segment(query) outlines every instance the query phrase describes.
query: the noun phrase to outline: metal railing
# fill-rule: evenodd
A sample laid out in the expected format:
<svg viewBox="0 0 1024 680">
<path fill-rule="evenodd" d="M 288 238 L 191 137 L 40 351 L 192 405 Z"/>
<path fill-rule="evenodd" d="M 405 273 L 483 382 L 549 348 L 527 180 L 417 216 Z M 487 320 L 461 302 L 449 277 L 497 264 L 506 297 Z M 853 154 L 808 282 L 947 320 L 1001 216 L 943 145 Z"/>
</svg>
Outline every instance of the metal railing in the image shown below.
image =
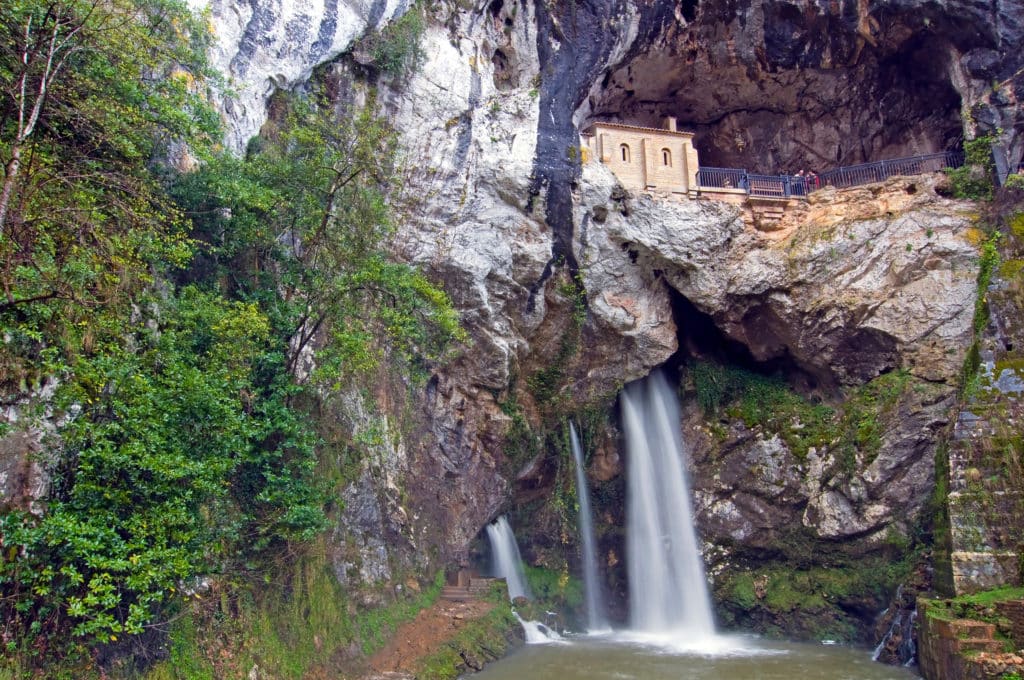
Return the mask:
<svg viewBox="0 0 1024 680">
<path fill-rule="evenodd" d="M 747 170 L 709 167 L 700 167 L 697 174 L 697 182 L 699 187 L 703 187 L 729 189 L 742 189 L 747 190 L 747 185 L 745 181 L 747 174 Z"/>
<path fill-rule="evenodd" d="M 697 177 L 698 189 L 740 189 L 752 196 L 772 198 L 804 197 L 813 190 L 826 186 L 843 188 L 881 181 L 896 175 L 913 175 L 939 171 L 948 167 L 959 167 L 963 162 L 963 153 L 948 151 L 943 152 L 843 167 L 816 175 L 763 175 L 750 173 L 743 169 L 703 167 L 698 170 Z"/>
<path fill-rule="evenodd" d="M 947 167 L 955 168 L 962 166 L 964 155 L 960 152 L 948 151 L 924 155 L 895 159 L 844 167 L 824 172 L 818 176 L 821 186 L 831 186 L 842 188 L 880 181 L 899 175 L 914 175 L 940 171 Z"/>
</svg>

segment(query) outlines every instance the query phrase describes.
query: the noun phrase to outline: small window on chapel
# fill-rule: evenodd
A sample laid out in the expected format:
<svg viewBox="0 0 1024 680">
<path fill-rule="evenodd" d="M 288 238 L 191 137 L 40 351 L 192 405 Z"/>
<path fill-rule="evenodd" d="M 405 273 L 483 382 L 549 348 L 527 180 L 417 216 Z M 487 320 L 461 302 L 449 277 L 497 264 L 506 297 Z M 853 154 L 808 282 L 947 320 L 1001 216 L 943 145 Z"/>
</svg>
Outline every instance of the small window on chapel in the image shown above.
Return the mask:
<svg viewBox="0 0 1024 680">
<path fill-rule="evenodd" d="M 622 144 L 620 147 L 621 158 L 623 162 L 630 163 L 630 150 L 628 145 Z"/>
<path fill-rule="evenodd" d="M 666 166 L 671 167 L 672 165 L 671 151 L 667 148 L 662 150 L 663 165 Z"/>
</svg>

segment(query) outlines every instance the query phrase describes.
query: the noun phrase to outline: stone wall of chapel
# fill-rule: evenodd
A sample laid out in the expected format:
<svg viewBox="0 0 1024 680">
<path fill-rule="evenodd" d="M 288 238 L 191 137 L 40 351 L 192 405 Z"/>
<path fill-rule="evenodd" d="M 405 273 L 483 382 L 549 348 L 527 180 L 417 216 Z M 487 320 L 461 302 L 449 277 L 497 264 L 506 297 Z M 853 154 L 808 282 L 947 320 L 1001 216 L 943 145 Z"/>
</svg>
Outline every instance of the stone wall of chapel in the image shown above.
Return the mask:
<svg viewBox="0 0 1024 680">
<path fill-rule="evenodd" d="M 595 124 L 595 134 L 589 144 L 594 155 L 612 170 L 624 187 L 636 191 L 652 189 L 684 193 L 691 188 L 696 188 L 697 154 L 690 139 L 676 135 L 661 135 L 654 131 L 605 128 Z M 623 146 L 628 150 L 623 158 Z M 667 164 L 665 151 L 668 151 Z"/>
</svg>

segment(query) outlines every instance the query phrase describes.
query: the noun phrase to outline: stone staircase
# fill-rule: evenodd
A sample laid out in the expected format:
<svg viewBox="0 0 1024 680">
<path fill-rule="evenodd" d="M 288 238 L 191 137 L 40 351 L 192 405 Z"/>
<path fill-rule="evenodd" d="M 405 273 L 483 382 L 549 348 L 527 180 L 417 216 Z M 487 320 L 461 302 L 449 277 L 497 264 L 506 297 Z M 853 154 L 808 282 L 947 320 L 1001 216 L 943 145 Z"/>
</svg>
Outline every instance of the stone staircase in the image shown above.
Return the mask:
<svg viewBox="0 0 1024 680">
<path fill-rule="evenodd" d="M 995 639 L 995 625 L 967 619 L 961 619 L 942 623 L 948 623 L 948 635 L 952 642 L 953 651 L 960 652 L 974 652 L 1003 653 L 1003 643 Z"/>
<path fill-rule="evenodd" d="M 1004 651 L 1003 643 L 995 639 L 996 628 L 993 624 L 966 619 L 945 620 L 928 615 L 929 604 L 927 600 L 919 600 L 918 609 L 923 614 L 919 619 L 921 627 L 918 636 L 918 661 L 922 675 L 931 680 L 953 680 L 986 676 L 973 674 L 974 660 L 980 656 L 1002 655 Z"/>
<path fill-rule="evenodd" d="M 494 583 L 499 582 L 504 584 L 504 579 L 484 578 L 466 575 L 460 572 L 456 584 L 444 586 L 440 596 L 442 600 L 461 602 L 476 600 L 486 596 L 490 591 Z"/>
<path fill-rule="evenodd" d="M 1018 556 L 1024 536 L 1019 532 L 1024 523 L 1024 495 L 1006 469 L 999 430 L 1005 417 L 1005 403 L 998 411 L 983 403 L 974 403 L 959 414 L 949 452 L 949 490 L 948 499 L 951 546 L 950 562 L 953 585 L 957 594 L 972 592 L 1019 581 L 1021 576 Z"/>
</svg>

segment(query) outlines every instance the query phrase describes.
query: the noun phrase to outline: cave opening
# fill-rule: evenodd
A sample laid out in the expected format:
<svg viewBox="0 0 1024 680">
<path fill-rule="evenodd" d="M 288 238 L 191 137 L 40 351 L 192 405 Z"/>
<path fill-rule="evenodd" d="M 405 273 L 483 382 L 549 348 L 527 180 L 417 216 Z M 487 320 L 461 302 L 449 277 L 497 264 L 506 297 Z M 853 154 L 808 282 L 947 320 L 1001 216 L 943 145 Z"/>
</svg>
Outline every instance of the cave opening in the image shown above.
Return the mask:
<svg viewBox="0 0 1024 680">
<path fill-rule="evenodd" d="M 679 349 L 666 363 L 665 367 L 673 378 L 679 378 L 695 361 L 708 361 L 723 366 L 736 367 L 749 372 L 784 381 L 795 391 L 813 400 L 822 400 L 831 387 L 819 377 L 799 364 L 787 352 L 768 360 L 759 360 L 754 357 L 747 346 L 727 336 L 718 326 L 710 315 L 702 311 L 682 294 L 671 289 L 673 316 L 676 324 Z"/>
<path fill-rule="evenodd" d="M 603 120 L 658 128 L 665 115 L 679 118 L 680 128 L 694 133 L 701 166 L 745 169 L 764 174 L 826 171 L 837 167 L 957 149 L 962 140 L 961 97 L 954 84 L 952 48 L 935 34 L 889 27 L 874 42 L 866 40 L 837 17 L 798 11 L 789 3 L 766 4 L 762 35 L 748 36 L 734 22 L 723 28 L 722 19 L 706 8 L 697 17 L 697 0 L 683 3 L 682 11 L 690 23 L 645 49 L 638 50 L 608 72 L 591 98 L 587 123 Z"/>
</svg>

